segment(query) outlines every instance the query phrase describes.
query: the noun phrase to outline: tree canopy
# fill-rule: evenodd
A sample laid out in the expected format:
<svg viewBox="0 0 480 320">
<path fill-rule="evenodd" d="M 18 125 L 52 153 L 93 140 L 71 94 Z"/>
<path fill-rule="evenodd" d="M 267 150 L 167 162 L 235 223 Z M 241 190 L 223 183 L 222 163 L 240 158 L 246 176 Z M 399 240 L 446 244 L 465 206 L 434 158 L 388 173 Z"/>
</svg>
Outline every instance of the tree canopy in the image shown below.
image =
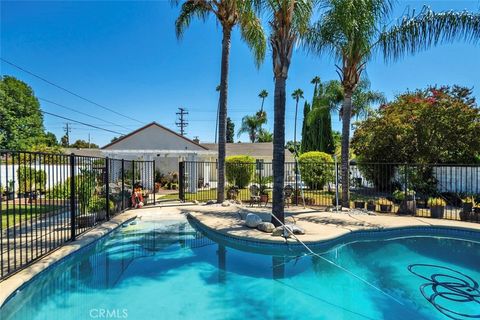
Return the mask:
<svg viewBox="0 0 480 320">
<path fill-rule="evenodd" d="M 38 100 L 35 96 L 32 88 L 25 83 L 11 76 L 3 76 L 0 80 L 0 149 L 23 150 L 29 150 L 39 144 L 43 144 L 50 146 L 56 141 L 50 132 L 47 136 L 44 130 L 43 120 L 43 116 L 40 109 L 40 105 Z"/>
<path fill-rule="evenodd" d="M 454 163 L 471 163 L 477 161 L 480 153 L 480 112 L 472 95 L 472 90 L 461 86 L 445 87 L 433 87 L 399 95 L 393 102 L 380 107 L 379 111 L 364 121 L 359 123 L 352 140 L 352 146 L 358 158 L 365 162 Z"/>
</svg>

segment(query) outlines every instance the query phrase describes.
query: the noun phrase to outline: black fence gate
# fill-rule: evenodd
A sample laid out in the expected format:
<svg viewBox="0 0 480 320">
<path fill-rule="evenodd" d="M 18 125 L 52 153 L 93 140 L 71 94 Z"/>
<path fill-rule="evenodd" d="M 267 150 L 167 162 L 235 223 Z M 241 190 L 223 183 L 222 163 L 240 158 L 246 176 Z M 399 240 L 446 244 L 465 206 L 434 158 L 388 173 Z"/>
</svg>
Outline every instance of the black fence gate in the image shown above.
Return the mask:
<svg viewBox="0 0 480 320">
<path fill-rule="evenodd" d="M 134 202 L 143 200 L 144 205 L 153 204 L 155 200 L 154 175 L 154 161 L 136 161 L 73 155 L 15 151 L 0 151 L 0 280 L 5 278 L 67 242 L 73 240 L 79 235 L 91 229 L 97 224 L 110 218 L 130 207 Z M 134 188 L 142 186 L 142 191 Z"/>
</svg>

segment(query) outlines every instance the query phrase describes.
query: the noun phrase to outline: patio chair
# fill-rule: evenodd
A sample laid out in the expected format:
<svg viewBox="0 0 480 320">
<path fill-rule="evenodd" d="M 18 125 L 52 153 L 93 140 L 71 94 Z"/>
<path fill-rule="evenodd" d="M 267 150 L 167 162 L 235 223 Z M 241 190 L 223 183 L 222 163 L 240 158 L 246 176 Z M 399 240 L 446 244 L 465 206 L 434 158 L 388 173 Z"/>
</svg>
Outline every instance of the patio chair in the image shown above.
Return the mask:
<svg viewBox="0 0 480 320">
<path fill-rule="evenodd" d="M 249 189 L 250 193 L 250 206 L 252 206 L 256 203 L 257 203 L 259 207 L 261 205 L 260 198 L 260 190 L 258 186 L 256 185 L 251 185 Z"/>
<path fill-rule="evenodd" d="M 291 202 L 294 189 L 293 188 L 291 185 L 286 185 L 284 189 L 284 206 L 290 207 L 289 206 L 289 205 Z"/>
</svg>

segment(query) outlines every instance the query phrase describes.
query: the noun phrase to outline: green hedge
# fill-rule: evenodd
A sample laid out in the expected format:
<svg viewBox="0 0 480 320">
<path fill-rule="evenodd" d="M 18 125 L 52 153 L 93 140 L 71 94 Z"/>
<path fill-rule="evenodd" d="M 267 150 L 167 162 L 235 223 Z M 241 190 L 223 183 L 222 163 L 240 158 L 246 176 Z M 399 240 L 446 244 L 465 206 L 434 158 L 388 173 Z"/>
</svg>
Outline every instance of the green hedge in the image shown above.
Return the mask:
<svg viewBox="0 0 480 320">
<path fill-rule="evenodd" d="M 238 155 L 236 156 L 232 156 L 226 157 L 226 178 L 229 184 L 236 186 L 240 188 L 245 188 L 252 180 L 255 169 L 255 160 L 253 157 L 244 155 Z"/>
<path fill-rule="evenodd" d="M 334 172 L 333 157 L 327 153 L 316 151 L 312 151 L 303 154 L 299 156 L 299 167 L 302 178 L 306 185 L 311 189 L 323 189 L 326 183 L 333 180 L 334 176 Z"/>
</svg>

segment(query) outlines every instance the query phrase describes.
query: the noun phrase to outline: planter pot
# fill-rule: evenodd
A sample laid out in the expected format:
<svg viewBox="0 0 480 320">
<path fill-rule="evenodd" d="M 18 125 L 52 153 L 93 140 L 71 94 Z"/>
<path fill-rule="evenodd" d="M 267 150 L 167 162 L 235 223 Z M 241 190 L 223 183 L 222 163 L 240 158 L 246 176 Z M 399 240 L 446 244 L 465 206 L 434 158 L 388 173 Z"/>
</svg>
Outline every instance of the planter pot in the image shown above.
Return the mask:
<svg viewBox="0 0 480 320">
<path fill-rule="evenodd" d="M 13 192 L 9 192 L 7 193 L 6 194 L 7 200 L 14 200 L 15 198 L 15 193 Z"/>
<path fill-rule="evenodd" d="M 102 221 L 106 220 L 106 211 L 102 210 L 102 211 L 96 213 L 96 221 Z"/>
<path fill-rule="evenodd" d="M 387 205 L 382 204 L 378 205 L 380 206 L 380 212 L 384 213 L 388 213 L 392 211 L 392 205 Z"/>
<path fill-rule="evenodd" d="M 365 202 L 363 201 L 354 201 L 354 208 L 357 209 L 365 209 Z"/>
<path fill-rule="evenodd" d="M 443 206 L 432 206 L 430 210 L 431 212 L 431 217 L 434 218 L 442 219 L 444 216 L 444 211 L 445 207 Z"/>
<path fill-rule="evenodd" d="M 402 215 L 408 215 L 413 214 L 413 216 L 416 212 L 416 201 L 414 200 L 405 200 L 401 202 L 398 212 L 397 213 L 397 214 Z"/>
<path fill-rule="evenodd" d="M 463 203 L 462 207 L 462 211 L 460 213 L 460 218 L 462 221 L 466 221 L 469 220 L 471 214 L 473 209 L 473 204 L 471 203 Z"/>
<path fill-rule="evenodd" d="M 367 210 L 370 211 L 374 211 L 376 210 L 376 206 L 375 203 L 367 203 Z"/>
<path fill-rule="evenodd" d="M 86 214 L 88 215 L 78 216 L 76 217 L 77 227 L 80 228 L 85 228 L 94 226 L 95 222 L 96 215 L 94 214 Z"/>
<path fill-rule="evenodd" d="M 477 207 L 473 209 L 473 211 L 476 217 L 477 222 L 478 221 L 480 217 L 480 208 Z"/>
</svg>

